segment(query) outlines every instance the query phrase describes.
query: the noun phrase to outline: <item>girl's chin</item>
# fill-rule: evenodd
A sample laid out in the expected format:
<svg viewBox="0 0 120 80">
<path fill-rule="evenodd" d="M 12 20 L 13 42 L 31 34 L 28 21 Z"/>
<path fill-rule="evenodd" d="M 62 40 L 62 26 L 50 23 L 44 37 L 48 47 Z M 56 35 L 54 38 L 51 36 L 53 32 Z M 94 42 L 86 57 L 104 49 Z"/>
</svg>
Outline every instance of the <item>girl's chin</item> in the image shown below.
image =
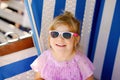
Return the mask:
<svg viewBox="0 0 120 80">
<path fill-rule="evenodd" d="M 59 52 L 63 52 L 67 50 L 66 48 L 61 47 L 57 47 L 53 49 L 54 51 Z"/>
</svg>

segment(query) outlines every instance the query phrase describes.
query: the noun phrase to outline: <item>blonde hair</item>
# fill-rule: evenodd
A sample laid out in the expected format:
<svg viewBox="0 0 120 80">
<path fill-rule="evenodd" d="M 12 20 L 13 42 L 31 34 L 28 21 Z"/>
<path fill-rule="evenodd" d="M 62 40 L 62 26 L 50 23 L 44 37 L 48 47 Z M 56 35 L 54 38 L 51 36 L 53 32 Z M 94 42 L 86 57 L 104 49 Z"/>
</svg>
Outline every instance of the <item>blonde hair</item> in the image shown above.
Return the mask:
<svg viewBox="0 0 120 80">
<path fill-rule="evenodd" d="M 65 11 L 64 13 L 54 18 L 54 19 L 49 27 L 49 30 L 55 30 L 57 26 L 55 25 L 62 24 L 70 26 L 68 27 L 70 30 L 70 32 L 72 32 L 76 33 L 80 35 L 80 22 L 75 18 L 71 12 Z"/>
<path fill-rule="evenodd" d="M 70 32 L 72 32 L 76 33 L 80 35 L 80 21 L 79 21 L 75 18 L 71 12 L 65 11 L 64 13 L 54 18 L 54 19 L 50 25 L 49 28 L 49 30 L 55 30 L 57 27 L 57 25 L 67 25 L 69 29 Z M 77 42 L 77 37 L 75 37 L 75 41 L 74 42 L 75 46 L 73 47 L 77 48 L 79 45 L 78 40 Z M 48 38 L 48 40 L 49 40 L 49 39 Z"/>
</svg>

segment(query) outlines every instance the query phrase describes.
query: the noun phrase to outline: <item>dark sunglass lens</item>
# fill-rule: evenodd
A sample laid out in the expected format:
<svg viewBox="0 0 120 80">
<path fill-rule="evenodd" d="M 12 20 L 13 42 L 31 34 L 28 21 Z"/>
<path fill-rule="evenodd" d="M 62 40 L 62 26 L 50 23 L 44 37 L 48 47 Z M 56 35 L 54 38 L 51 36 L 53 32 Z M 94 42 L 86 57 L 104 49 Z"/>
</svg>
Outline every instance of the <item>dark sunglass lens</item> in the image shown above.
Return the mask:
<svg viewBox="0 0 120 80">
<path fill-rule="evenodd" d="M 57 32 L 51 32 L 51 36 L 54 38 L 58 37 L 59 33 Z"/>
<path fill-rule="evenodd" d="M 71 38 L 71 34 L 69 33 L 63 33 L 63 37 L 67 39 L 70 39 Z"/>
</svg>

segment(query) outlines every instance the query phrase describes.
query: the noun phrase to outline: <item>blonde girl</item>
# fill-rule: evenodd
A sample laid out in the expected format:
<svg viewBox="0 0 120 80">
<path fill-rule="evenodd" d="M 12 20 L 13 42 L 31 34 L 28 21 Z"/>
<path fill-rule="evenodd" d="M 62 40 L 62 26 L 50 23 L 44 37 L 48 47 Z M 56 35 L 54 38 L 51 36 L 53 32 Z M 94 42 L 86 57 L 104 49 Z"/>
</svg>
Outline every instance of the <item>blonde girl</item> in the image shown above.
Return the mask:
<svg viewBox="0 0 120 80">
<path fill-rule="evenodd" d="M 48 50 L 44 51 L 31 65 L 32 69 L 36 72 L 35 80 L 93 80 L 93 72 L 94 68 L 93 65 L 87 57 L 79 50 L 80 34 L 80 23 L 70 12 L 66 11 L 64 13 L 56 17 L 51 23 L 49 29 L 49 35 L 48 42 L 49 46 Z"/>
</svg>

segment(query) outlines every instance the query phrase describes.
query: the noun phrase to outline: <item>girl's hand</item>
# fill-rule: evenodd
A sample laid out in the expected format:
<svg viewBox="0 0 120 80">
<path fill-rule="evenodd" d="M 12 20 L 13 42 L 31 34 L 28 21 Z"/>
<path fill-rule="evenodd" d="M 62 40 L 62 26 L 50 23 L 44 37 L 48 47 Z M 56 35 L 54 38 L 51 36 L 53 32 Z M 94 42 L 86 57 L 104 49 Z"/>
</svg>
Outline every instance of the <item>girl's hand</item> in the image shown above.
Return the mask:
<svg viewBox="0 0 120 80">
<path fill-rule="evenodd" d="M 35 76 L 35 80 L 45 80 L 41 78 L 40 73 L 36 72 Z"/>
<path fill-rule="evenodd" d="M 93 75 L 91 76 L 85 80 L 94 80 L 94 76 Z"/>
<path fill-rule="evenodd" d="M 34 79 L 37 80 L 45 80 L 41 78 L 36 78 L 38 79 Z"/>
</svg>

